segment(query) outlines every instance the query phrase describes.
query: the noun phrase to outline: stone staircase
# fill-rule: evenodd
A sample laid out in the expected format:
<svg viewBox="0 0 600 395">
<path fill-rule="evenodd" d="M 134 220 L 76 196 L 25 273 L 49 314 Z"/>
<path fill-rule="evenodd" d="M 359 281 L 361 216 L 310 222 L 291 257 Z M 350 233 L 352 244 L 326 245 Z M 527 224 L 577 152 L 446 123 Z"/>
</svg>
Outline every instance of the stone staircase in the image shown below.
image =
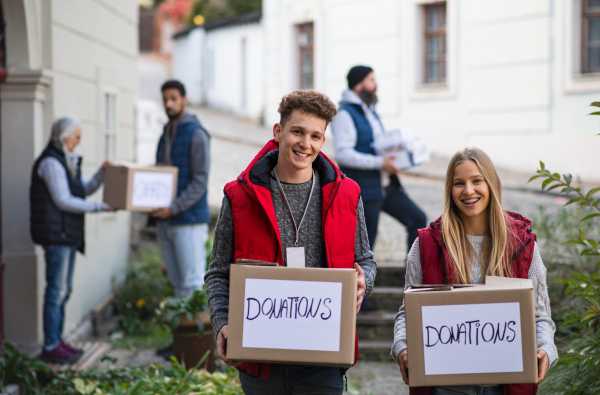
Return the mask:
<svg viewBox="0 0 600 395">
<path fill-rule="evenodd" d="M 357 317 L 357 330 L 359 341 L 360 355 L 360 359 L 372 361 L 392 361 L 390 354 L 391 347 L 393 342 L 393 331 L 395 319 L 395 315 L 402 304 L 404 292 L 405 268 L 403 264 L 391 263 L 378 263 L 374 291 L 369 299 L 374 306 L 383 310 L 384 315 L 369 315 L 359 314 Z"/>
</svg>

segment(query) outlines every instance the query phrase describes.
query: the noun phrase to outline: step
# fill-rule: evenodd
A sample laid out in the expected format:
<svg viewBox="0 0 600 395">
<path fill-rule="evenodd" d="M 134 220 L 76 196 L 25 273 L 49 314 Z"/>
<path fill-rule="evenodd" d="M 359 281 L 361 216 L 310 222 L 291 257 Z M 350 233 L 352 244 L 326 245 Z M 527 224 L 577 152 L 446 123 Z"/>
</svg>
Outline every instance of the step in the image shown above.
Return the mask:
<svg viewBox="0 0 600 395">
<path fill-rule="evenodd" d="M 83 349 L 84 353 L 76 363 L 72 364 L 49 363 L 48 365 L 55 375 L 68 370 L 77 371 L 85 371 L 89 370 L 101 361 L 101 360 L 111 349 L 110 343 L 104 342 L 82 342 L 80 343 L 74 342 L 73 346 Z"/>
<path fill-rule="evenodd" d="M 370 294 L 369 300 L 375 307 L 382 310 L 396 313 L 401 306 L 403 301 L 404 291 L 404 287 L 375 287 L 371 295 Z"/>
<path fill-rule="evenodd" d="M 371 315 L 361 314 L 357 315 L 356 324 L 359 340 L 368 340 L 372 341 L 377 340 L 382 340 L 391 341 L 393 338 L 393 332 L 395 320 L 395 313 L 386 312 L 382 315 Z"/>
<path fill-rule="evenodd" d="M 405 281 L 405 268 L 404 264 L 394 263 L 378 262 L 377 267 L 377 272 L 375 280 L 375 287 L 404 287 Z"/>
<path fill-rule="evenodd" d="M 375 340 L 359 340 L 359 360 L 368 361 L 387 361 L 385 362 L 394 361 L 390 354 L 393 341 L 391 340 L 387 341 Z"/>
</svg>

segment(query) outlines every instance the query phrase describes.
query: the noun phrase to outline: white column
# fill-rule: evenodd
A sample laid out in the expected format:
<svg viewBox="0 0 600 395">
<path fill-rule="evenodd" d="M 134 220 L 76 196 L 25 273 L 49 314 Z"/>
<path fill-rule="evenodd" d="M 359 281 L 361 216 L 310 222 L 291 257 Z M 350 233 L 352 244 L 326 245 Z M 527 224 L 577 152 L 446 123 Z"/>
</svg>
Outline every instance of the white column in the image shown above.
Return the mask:
<svg viewBox="0 0 600 395">
<path fill-rule="evenodd" d="M 29 190 L 32 166 L 36 158 L 45 147 L 44 118 L 46 99 L 46 92 L 51 84 L 51 78 L 47 71 L 10 71 L 6 83 L 0 84 L 1 176 L 2 224 L 2 260 L 6 265 L 4 276 L 4 314 L 5 336 L 8 341 L 19 343 L 39 343 L 42 339 L 42 306 L 45 277 L 45 268 L 43 252 L 32 243 L 29 231 Z"/>
</svg>

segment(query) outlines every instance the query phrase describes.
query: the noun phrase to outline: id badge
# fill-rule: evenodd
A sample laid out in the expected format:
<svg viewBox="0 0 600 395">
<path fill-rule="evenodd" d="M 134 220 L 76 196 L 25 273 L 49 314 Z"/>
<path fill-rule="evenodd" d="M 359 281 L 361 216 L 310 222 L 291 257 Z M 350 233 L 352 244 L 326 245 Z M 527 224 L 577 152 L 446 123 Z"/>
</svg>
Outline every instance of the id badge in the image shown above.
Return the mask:
<svg viewBox="0 0 600 395">
<path fill-rule="evenodd" d="M 287 247 L 286 250 L 287 267 L 300 268 L 306 268 L 305 259 L 305 251 L 304 247 Z"/>
</svg>

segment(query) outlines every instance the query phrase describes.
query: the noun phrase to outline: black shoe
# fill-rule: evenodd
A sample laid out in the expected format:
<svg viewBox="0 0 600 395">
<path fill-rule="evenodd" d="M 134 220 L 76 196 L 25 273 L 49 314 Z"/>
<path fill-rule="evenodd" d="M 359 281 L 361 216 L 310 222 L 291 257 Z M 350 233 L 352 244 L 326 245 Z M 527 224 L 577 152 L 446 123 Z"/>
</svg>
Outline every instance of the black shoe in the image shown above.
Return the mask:
<svg viewBox="0 0 600 395">
<path fill-rule="evenodd" d="M 363 299 L 361 306 L 360 313 L 368 315 L 383 315 L 383 311 L 374 307 L 370 302 L 368 299 Z"/>
<path fill-rule="evenodd" d="M 157 350 L 156 353 L 156 355 L 161 356 L 166 359 L 169 360 L 172 355 L 174 355 L 174 353 L 173 344 L 171 344 L 167 346 Z"/>
</svg>

